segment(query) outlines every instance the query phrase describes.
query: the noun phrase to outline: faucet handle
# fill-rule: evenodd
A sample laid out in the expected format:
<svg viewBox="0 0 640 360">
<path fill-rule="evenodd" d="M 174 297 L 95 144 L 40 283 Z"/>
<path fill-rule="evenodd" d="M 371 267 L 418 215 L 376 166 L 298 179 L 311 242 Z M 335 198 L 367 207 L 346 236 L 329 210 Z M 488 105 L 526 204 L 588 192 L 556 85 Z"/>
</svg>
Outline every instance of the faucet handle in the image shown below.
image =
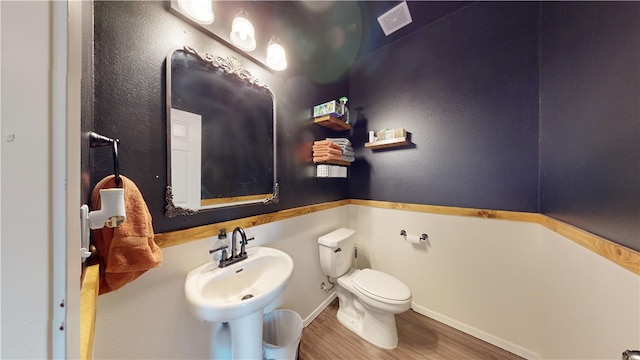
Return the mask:
<svg viewBox="0 0 640 360">
<path fill-rule="evenodd" d="M 246 238 L 243 240 L 241 240 L 241 249 L 239 256 L 245 256 L 247 255 L 246 248 L 245 246 L 249 244 L 247 243 L 252 240 L 255 240 L 255 237 L 250 237 L 252 238 Z"/>
<path fill-rule="evenodd" d="M 227 251 L 228 245 L 223 245 L 215 249 L 209 250 L 210 255 L 211 254 L 214 253 L 218 251 L 222 251 L 221 256 L 219 262 L 219 267 L 224 267 L 224 263 L 227 259 Z"/>
<path fill-rule="evenodd" d="M 209 253 L 212 254 L 218 251 L 222 250 L 224 255 L 226 254 L 226 250 L 228 247 L 228 245 L 223 245 L 215 249 L 209 250 Z"/>
</svg>

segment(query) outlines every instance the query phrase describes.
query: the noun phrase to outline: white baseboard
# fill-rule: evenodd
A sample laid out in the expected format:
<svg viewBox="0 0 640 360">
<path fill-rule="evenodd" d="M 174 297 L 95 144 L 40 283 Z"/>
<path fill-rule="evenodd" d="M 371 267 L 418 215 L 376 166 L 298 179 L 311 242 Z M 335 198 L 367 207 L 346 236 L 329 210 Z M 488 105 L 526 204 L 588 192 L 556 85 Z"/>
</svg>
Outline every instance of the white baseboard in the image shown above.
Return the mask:
<svg viewBox="0 0 640 360">
<path fill-rule="evenodd" d="M 416 312 L 440 322 L 463 332 L 503 349 L 526 359 L 535 360 L 540 359 L 540 355 L 532 351 L 495 336 L 453 319 L 413 303 L 412 304 L 411 308 Z"/>
<path fill-rule="evenodd" d="M 338 296 L 334 290 L 329 297 L 324 301 L 308 316 L 304 319 L 303 320 L 303 326 L 306 327 L 318 316 L 319 316 L 322 311 Z"/>
</svg>

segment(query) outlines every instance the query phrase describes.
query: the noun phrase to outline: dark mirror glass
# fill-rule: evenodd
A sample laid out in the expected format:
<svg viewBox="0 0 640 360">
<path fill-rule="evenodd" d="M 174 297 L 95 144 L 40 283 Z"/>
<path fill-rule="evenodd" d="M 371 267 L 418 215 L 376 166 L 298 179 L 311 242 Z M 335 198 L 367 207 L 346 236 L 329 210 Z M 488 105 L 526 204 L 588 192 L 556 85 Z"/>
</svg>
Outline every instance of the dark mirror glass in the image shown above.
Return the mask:
<svg viewBox="0 0 640 360">
<path fill-rule="evenodd" d="M 191 48 L 185 47 L 170 54 L 167 59 L 167 122 L 169 149 L 168 159 L 167 216 L 185 215 L 204 210 L 230 206 L 277 202 L 278 191 L 275 156 L 275 97 L 268 87 L 259 83 L 236 59 L 217 57 L 199 53 Z"/>
</svg>

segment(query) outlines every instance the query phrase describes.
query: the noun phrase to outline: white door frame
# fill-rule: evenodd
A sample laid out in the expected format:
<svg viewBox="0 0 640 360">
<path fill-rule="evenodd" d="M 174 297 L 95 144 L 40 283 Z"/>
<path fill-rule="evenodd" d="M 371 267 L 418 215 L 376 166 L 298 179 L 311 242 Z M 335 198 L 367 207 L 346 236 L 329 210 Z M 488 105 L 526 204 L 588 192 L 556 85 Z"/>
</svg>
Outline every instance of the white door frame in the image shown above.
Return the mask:
<svg viewBox="0 0 640 360">
<path fill-rule="evenodd" d="M 81 165 L 81 94 L 82 52 L 82 1 L 52 1 L 53 14 L 52 101 L 52 208 L 53 238 L 53 288 L 52 357 L 58 359 L 76 359 L 80 357 L 80 290 L 81 270 L 80 245 Z"/>
</svg>

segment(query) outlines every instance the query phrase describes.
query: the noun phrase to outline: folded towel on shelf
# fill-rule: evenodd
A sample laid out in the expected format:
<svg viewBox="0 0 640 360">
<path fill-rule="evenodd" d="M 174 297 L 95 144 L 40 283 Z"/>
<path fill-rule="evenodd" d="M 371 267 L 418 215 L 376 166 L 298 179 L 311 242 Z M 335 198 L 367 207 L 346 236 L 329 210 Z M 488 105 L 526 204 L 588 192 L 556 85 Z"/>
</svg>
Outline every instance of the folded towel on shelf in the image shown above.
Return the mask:
<svg viewBox="0 0 640 360">
<path fill-rule="evenodd" d="M 348 139 L 344 138 L 326 138 L 326 140 L 331 142 L 339 146 L 340 146 L 341 149 L 353 149 L 352 146 L 351 142 Z"/>
<path fill-rule="evenodd" d="M 339 146 L 342 150 L 353 150 L 353 149 L 350 142 L 349 143 L 341 142 L 334 142 L 330 140 L 329 141 L 334 143 L 334 144 Z"/>
<path fill-rule="evenodd" d="M 316 163 L 322 163 L 333 160 L 341 160 L 341 156 L 329 155 L 326 155 L 322 156 L 314 156 L 313 158 L 313 162 Z"/>
<path fill-rule="evenodd" d="M 342 148 L 339 144 L 326 140 L 321 140 L 317 141 L 314 141 L 313 147 L 329 147 L 341 150 Z"/>
<path fill-rule="evenodd" d="M 349 156 L 353 157 L 355 154 L 353 150 L 343 150 L 342 154 L 345 156 Z"/>
<path fill-rule="evenodd" d="M 334 160 L 352 162 L 356 159 L 355 158 L 351 156 L 340 155 L 330 154 L 326 155 L 315 156 L 314 154 L 313 161 L 316 163 L 320 163 L 329 161 Z"/>
<path fill-rule="evenodd" d="M 313 152 L 313 161 L 316 163 L 320 163 L 334 160 L 352 162 L 355 160 L 353 148 L 350 141 L 346 138 L 327 138 L 324 140 L 315 141 L 312 148 Z"/>
<path fill-rule="evenodd" d="M 338 155 L 342 155 L 343 151 L 342 150 L 329 147 L 313 147 L 313 152 L 314 156 L 317 155 L 333 154 Z"/>
<path fill-rule="evenodd" d="M 137 186 L 128 178 L 120 176 L 125 195 L 126 221 L 119 226 L 114 228 L 105 227 L 100 229 L 92 230 L 93 242 L 96 247 L 100 264 L 100 295 L 117 289 L 134 280 L 148 270 L 161 265 L 163 257 L 162 250 L 154 243 L 154 233 L 152 223 L 152 219 L 147 206 Z M 116 188 L 114 176 L 110 175 L 101 180 L 95 187 L 92 193 L 91 204 L 92 209 L 96 210 L 101 208 L 99 189 Z"/>
<path fill-rule="evenodd" d="M 345 138 L 327 138 L 324 140 L 330 141 L 339 145 L 351 146 L 351 143 L 349 139 Z"/>
</svg>

